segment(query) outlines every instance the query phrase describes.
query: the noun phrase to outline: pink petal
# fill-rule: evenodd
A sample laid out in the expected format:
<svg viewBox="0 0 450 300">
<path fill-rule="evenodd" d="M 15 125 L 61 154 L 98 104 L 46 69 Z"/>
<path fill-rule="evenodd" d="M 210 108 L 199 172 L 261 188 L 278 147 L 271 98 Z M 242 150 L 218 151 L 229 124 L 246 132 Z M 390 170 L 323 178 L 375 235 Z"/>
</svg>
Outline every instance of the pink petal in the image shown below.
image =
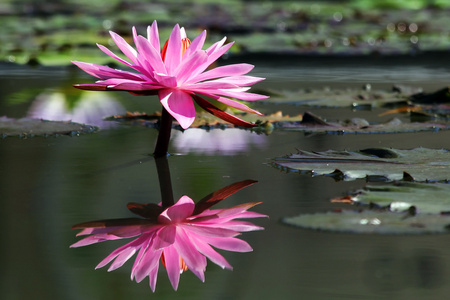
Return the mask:
<svg viewBox="0 0 450 300">
<path fill-rule="evenodd" d="M 222 47 L 222 46 L 225 42 L 226 41 L 226 37 L 223 37 L 225 38 L 221 38 L 223 39 L 215 43 L 208 48 L 206 50 L 207 54 L 210 55 Z"/>
<path fill-rule="evenodd" d="M 106 54 L 110 56 L 120 62 L 130 67 L 133 67 L 133 64 L 121 58 L 115 54 L 107 48 L 106 47 L 102 45 L 97 43 L 97 45 L 100 49 L 102 51 Z"/>
<path fill-rule="evenodd" d="M 269 98 L 269 96 L 262 95 L 258 94 L 243 92 L 238 92 L 225 90 L 221 90 L 216 93 L 216 94 L 224 96 L 226 96 L 239 99 L 241 100 L 250 101 L 262 100 L 263 99 Z"/>
<path fill-rule="evenodd" d="M 232 46 L 234 42 L 228 44 L 217 50 L 212 51 L 211 53 L 206 50 L 208 55 L 208 60 L 196 69 L 196 71 L 192 74 L 190 78 L 193 78 L 204 71 L 214 62 L 227 51 Z"/>
<path fill-rule="evenodd" d="M 181 61 L 181 55 L 182 55 L 181 51 L 182 43 L 180 29 L 178 24 L 174 26 L 174 27 L 168 41 L 167 52 L 166 51 L 165 62 L 166 68 L 169 75 L 173 75 L 175 70 Z"/>
<path fill-rule="evenodd" d="M 152 250 L 159 250 L 168 247 L 174 243 L 176 235 L 176 226 L 174 225 L 168 225 L 163 227 L 158 231 L 154 237 L 154 241 L 152 245 Z"/>
<path fill-rule="evenodd" d="M 151 273 L 153 269 L 158 268 L 159 262 L 161 256 L 162 250 L 155 251 L 147 250 L 139 263 L 134 271 L 134 275 L 136 282 L 140 282 L 147 276 Z"/>
<path fill-rule="evenodd" d="M 72 61 L 72 63 L 76 65 L 81 69 L 87 73 L 95 77 L 102 79 L 115 78 L 119 78 L 133 80 L 143 80 L 142 75 L 124 71 L 120 70 L 113 69 L 109 67 L 84 62 Z"/>
<path fill-rule="evenodd" d="M 244 221 L 235 221 L 229 220 L 222 223 L 212 222 L 208 223 L 204 222 L 205 223 L 194 223 L 197 224 L 207 226 L 207 225 L 216 226 L 216 228 L 222 228 L 230 230 L 237 232 L 246 232 L 259 230 L 263 230 L 264 228 L 253 224 L 253 223 L 248 222 Z"/>
<path fill-rule="evenodd" d="M 96 267 L 96 269 L 100 268 L 106 265 L 110 262 L 116 257 L 123 251 L 126 251 L 127 249 L 138 248 L 144 243 L 145 243 L 145 236 L 141 236 L 136 239 L 120 247 L 115 250 L 99 263 Z"/>
<path fill-rule="evenodd" d="M 242 213 L 255 206 L 256 205 L 260 204 L 262 202 L 252 202 L 248 203 L 244 203 L 230 208 L 222 209 L 216 213 L 221 218 L 234 216 Z"/>
<path fill-rule="evenodd" d="M 208 71 L 205 72 L 191 79 L 189 82 L 195 82 L 207 80 L 226 76 L 237 76 L 241 75 L 246 74 L 251 71 L 254 67 L 253 65 L 242 63 L 244 64 L 236 64 L 224 66 L 217 67 Z"/>
<path fill-rule="evenodd" d="M 154 76 L 155 79 L 161 86 L 169 88 L 177 87 L 177 77 L 175 76 L 168 75 L 161 73 L 156 73 L 155 71 Z"/>
<path fill-rule="evenodd" d="M 175 291 L 176 290 L 177 290 L 179 282 L 180 276 L 180 257 L 174 247 L 168 247 L 163 250 L 165 264 L 167 271 L 169 279 Z"/>
<path fill-rule="evenodd" d="M 228 51 L 234 43 L 235 42 L 230 42 L 230 43 L 215 49 L 211 52 L 210 53 L 207 49 L 208 56 L 209 54 L 208 62 L 208 66 L 214 62 L 220 57 Z M 218 45 L 222 45 L 225 40 L 225 37 L 223 40 L 218 43 Z"/>
<path fill-rule="evenodd" d="M 122 52 L 126 56 L 136 65 L 138 64 L 137 57 L 138 54 L 136 50 L 129 45 L 122 37 L 114 32 L 110 31 L 110 34 L 113 40 Z"/>
<path fill-rule="evenodd" d="M 188 267 L 198 278 L 204 282 L 204 272 L 206 268 L 207 263 L 205 258 L 202 254 L 197 251 L 196 247 L 192 243 L 189 236 L 186 231 L 181 228 L 177 228 L 177 240 L 174 246 L 177 250 L 179 254 L 183 259 Z"/>
<path fill-rule="evenodd" d="M 222 237 L 226 238 L 229 237 L 233 237 L 239 234 L 240 233 L 232 230 L 221 228 L 217 228 L 209 226 L 199 225 L 192 225 L 186 224 L 188 225 L 180 225 L 182 228 L 190 232 L 193 232 L 198 235 L 205 236 L 218 237 Z"/>
<path fill-rule="evenodd" d="M 253 223 L 242 221 L 228 221 L 218 226 L 222 228 L 224 228 L 240 232 L 245 232 L 259 230 L 264 230 L 264 227 L 258 226 L 253 224 Z"/>
<path fill-rule="evenodd" d="M 95 235 L 87 237 L 69 246 L 71 247 L 69 248 L 73 248 L 85 246 L 101 242 L 109 240 L 121 239 L 120 238 L 112 236 L 106 235 L 108 234 L 104 234 L 102 235 Z"/>
<path fill-rule="evenodd" d="M 206 95 L 221 102 L 226 105 L 240 110 L 243 111 L 256 114 L 259 115 L 264 115 L 258 111 L 252 109 L 246 105 L 242 103 L 223 97 L 219 97 L 215 95 Z"/>
<path fill-rule="evenodd" d="M 204 44 L 206 37 L 206 30 L 204 30 L 194 39 L 186 50 L 186 51 L 183 56 L 183 60 L 187 58 L 192 54 L 199 50 L 201 50 Z"/>
<path fill-rule="evenodd" d="M 166 66 L 162 60 L 161 55 L 158 49 L 156 49 L 152 46 L 148 40 L 141 36 L 137 36 L 137 42 L 139 46 L 141 52 L 139 53 L 143 56 L 145 63 L 146 61 L 146 69 L 150 71 L 151 70 L 159 73 L 163 73 L 166 74 L 167 72 Z"/>
<path fill-rule="evenodd" d="M 155 20 L 151 26 L 148 26 L 147 31 L 147 38 L 149 42 L 150 42 L 154 49 L 160 51 L 160 45 L 158 28 L 156 20 Z"/>
<path fill-rule="evenodd" d="M 111 265 L 108 269 L 108 272 L 112 271 L 120 267 L 130 258 L 135 254 L 136 250 L 136 248 L 130 248 L 124 251 L 119 254 Z"/>
<path fill-rule="evenodd" d="M 148 235 L 147 241 L 142 244 L 140 249 L 133 264 L 131 271 L 131 280 L 133 280 L 135 276 L 136 272 L 138 272 L 143 266 L 144 268 L 144 264 L 141 264 L 142 259 L 143 259 L 145 254 L 147 253 L 147 249 L 149 249 L 149 246 L 153 239 L 154 234 L 149 234 L 151 235 Z"/>
<path fill-rule="evenodd" d="M 195 245 L 198 251 L 204 255 L 214 263 L 219 266 L 223 269 L 227 268 L 232 270 L 232 267 L 225 258 L 213 249 L 210 245 L 199 238 L 195 238 L 191 236 L 191 240 Z"/>
<path fill-rule="evenodd" d="M 153 292 L 155 292 L 156 285 L 158 272 L 159 266 L 159 264 L 156 264 L 155 268 L 154 268 L 150 271 L 149 278 L 149 284 Z"/>
<path fill-rule="evenodd" d="M 208 57 L 204 51 L 199 50 L 194 53 L 186 59 L 185 58 L 176 70 L 175 71 L 176 76 L 177 74 L 178 81 L 180 85 L 190 78 L 191 74 L 194 73 L 195 69 L 199 66 L 206 62 Z"/>
<path fill-rule="evenodd" d="M 198 91 L 205 91 L 210 90 L 211 93 L 220 93 L 218 92 L 224 89 L 234 89 L 239 87 L 238 85 L 231 83 L 221 81 L 218 79 L 215 80 L 207 81 L 203 82 L 184 85 L 182 87 L 183 89 L 195 92 Z"/>
<path fill-rule="evenodd" d="M 210 237 L 206 237 L 202 240 L 204 241 L 216 248 L 217 248 L 229 251 L 238 252 L 249 252 L 253 250 L 250 245 L 246 242 L 237 238 L 228 238 Z"/>
<path fill-rule="evenodd" d="M 158 218 L 158 222 L 164 223 L 166 224 L 175 223 L 183 221 L 188 217 L 192 215 L 193 211 L 194 211 L 195 205 L 192 199 L 187 196 L 182 196 L 175 204 L 169 207 L 164 211 L 160 215 Z"/>
<path fill-rule="evenodd" d="M 252 85 L 265 79 L 265 78 L 250 76 L 229 76 L 231 77 L 226 77 L 218 79 L 216 79 L 216 82 L 224 82 L 233 84 L 241 87 L 246 86 Z"/>
<path fill-rule="evenodd" d="M 188 93 L 175 89 L 164 89 L 159 91 L 159 96 L 161 103 L 164 107 L 178 122 L 183 129 L 188 128 L 193 122 L 195 118 L 195 107 L 191 97 Z"/>
</svg>

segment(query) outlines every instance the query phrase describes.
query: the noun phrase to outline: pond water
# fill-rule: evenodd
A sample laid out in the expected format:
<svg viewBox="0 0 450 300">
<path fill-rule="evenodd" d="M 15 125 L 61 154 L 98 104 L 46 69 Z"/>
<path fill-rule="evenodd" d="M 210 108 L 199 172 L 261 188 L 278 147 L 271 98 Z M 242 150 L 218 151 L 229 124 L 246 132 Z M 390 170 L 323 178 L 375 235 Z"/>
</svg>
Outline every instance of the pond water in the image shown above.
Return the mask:
<svg viewBox="0 0 450 300">
<path fill-rule="evenodd" d="M 0 140 L 0 195 L 3 233 L 1 299 L 10 299 L 228 299 L 444 299 L 450 292 L 450 237 L 446 235 L 406 236 L 337 234 L 305 230 L 287 226 L 280 222 L 281 218 L 306 213 L 323 212 L 337 207 L 328 200 L 364 186 L 365 181 L 335 182 L 332 178 L 293 174 L 281 172 L 270 165 L 273 158 L 295 152 L 299 149 L 314 151 L 333 149 L 355 150 L 378 146 L 406 149 L 422 146 L 432 148 L 450 148 L 450 132 L 358 135 L 308 135 L 298 132 L 274 131 L 269 135 L 260 135 L 247 131 L 235 129 L 205 131 L 196 129 L 173 133 L 169 161 L 175 199 L 186 195 L 196 200 L 237 181 L 252 179 L 259 182 L 238 192 L 221 203 L 219 207 L 228 207 L 246 202 L 263 201 L 252 210 L 271 216 L 267 219 L 257 219 L 253 222 L 264 227 L 264 231 L 246 233 L 241 237 L 252 245 L 254 251 L 250 253 L 221 252 L 233 267 L 233 271 L 223 270 L 212 263 L 208 264 L 205 283 L 200 282 L 190 271 L 182 274 L 178 291 L 174 292 L 165 273 L 161 271 L 155 294 L 150 291 L 147 279 L 138 284 L 130 279 L 131 262 L 112 273 L 94 266 L 124 241 L 115 241 L 74 249 L 68 247 L 78 240 L 71 225 L 92 220 L 132 217 L 125 205 L 130 202 L 155 203 L 161 201 L 155 162 L 151 156 L 157 135 L 156 129 L 134 126 L 110 126 L 100 123 L 103 129 L 93 134 L 28 139 L 8 138 Z M 259 87 L 287 89 L 314 88 L 328 86 L 334 88 L 360 87 L 369 82 L 373 88 L 390 88 L 393 83 L 406 84 L 432 91 L 448 86 L 450 68 L 435 60 L 420 59 L 342 58 L 312 58 L 290 61 L 258 59 L 249 62 L 257 65 L 252 75 L 268 78 Z M 88 111 L 102 112 L 96 115 L 135 111 L 153 112 L 160 109 L 156 98 L 130 96 L 126 93 L 96 93 L 92 98 L 71 102 L 70 97 L 74 92 L 69 84 L 92 80 L 72 68 L 33 68 L 5 64 L 0 67 L 0 114 L 17 118 L 58 109 L 60 115 L 75 119 L 74 110 L 64 110 L 63 102 L 80 110 L 75 117 L 94 122 Z M 377 116 L 381 109 L 370 111 L 352 111 L 348 108 L 331 109 L 275 104 L 256 104 L 255 108 L 265 113 L 281 110 L 290 115 L 311 111 L 329 120 L 336 120 L 354 116 L 381 121 L 385 119 Z M 107 97 L 106 106 L 91 104 L 99 97 Z"/>
</svg>

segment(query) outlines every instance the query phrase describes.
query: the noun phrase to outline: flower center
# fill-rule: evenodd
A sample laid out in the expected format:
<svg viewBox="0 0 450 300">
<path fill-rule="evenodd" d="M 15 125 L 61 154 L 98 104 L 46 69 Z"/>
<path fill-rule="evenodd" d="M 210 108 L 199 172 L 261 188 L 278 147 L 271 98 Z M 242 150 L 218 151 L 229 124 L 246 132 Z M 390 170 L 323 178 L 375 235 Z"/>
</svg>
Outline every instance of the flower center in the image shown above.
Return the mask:
<svg viewBox="0 0 450 300">
<path fill-rule="evenodd" d="M 184 38 L 182 38 L 182 47 L 181 52 L 183 56 L 184 54 L 191 43 L 191 41 L 186 37 Z M 167 40 L 164 45 L 161 52 L 161 56 L 164 63 L 165 62 L 166 52 L 167 52 L 168 40 Z"/>
<path fill-rule="evenodd" d="M 182 258 L 180 256 L 180 273 L 184 273 L 183 272 L 188 270 L 188 268 L 186 264 Z M 166 268 L 164 255 L 164 251 L 161 255 L 161 259 L 160 257 L 162 263 L 165 268 Z"/>
</svg>

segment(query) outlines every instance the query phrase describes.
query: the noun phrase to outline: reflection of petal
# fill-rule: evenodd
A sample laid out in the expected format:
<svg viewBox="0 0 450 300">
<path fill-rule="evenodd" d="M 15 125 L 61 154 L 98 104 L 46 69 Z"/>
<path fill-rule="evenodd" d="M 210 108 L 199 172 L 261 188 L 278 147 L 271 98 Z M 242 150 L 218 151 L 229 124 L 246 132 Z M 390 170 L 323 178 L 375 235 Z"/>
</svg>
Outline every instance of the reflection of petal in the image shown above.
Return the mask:
<svg viewBox="0 0 450 300">
<path fill-rule="evenodd" d="M 49 94 L 45 93 L 38 96 L 34 101 L 28 113 L 28 117 L 40 119 L 66 121 L 71 120 L 71 114 L 68 113 L 67 105 L 65 95 L 61 93 L 53 93 Z"/>
<path fill-rule="evenodd" d="M 252 180 L 245 180 L 230 185 L 214 192 L 202 199 L 195 205 L 193 200 L 187 196 L 183 196 L 175 203 L 167 208 L 154 220 L 136 218 L 132 219 L 115 219 L 95 221 L 74 225 L 73 229 L 83 229 L 81 234 L 92 233 L 70 247 L 79 247 L 106 240 L 116 240 L 118 231 L 121 237 L 132 237 L 137 229 L 142 230 L 140 236 L 115 250 L 99 263 L 96 268 L 103 267 L 111 262 L 108 271 L 119 268 L 137 252 L 130 277 L 138 282 L 149 276 L 151 290 L 155 291 L 156 280 L 159 260 L 166 269 L 170 281 L 174 289 L 177 290 L 180 278 L 180 274 L 188 269 L 204 282 L 207 263 L 207 258 L 221 267 L 231 269 L 233 267 L 214 248 L 238 252 L 247 252 L 252 251 L 251 246 L 246 242 L 235 237 L 242 232 L 264 229 L 246 221 L 236 220 L 243 218 L 248 209 L 261 202 L 247 203 L 230 208 L 209 210 L 210 207 L 245 187 L 257 183 Z M 146 208 L 145 204 L 140 206 L 132 205 L 134 211 L 137 207 Z M 144 226 L 139 226 L 143 221 L 150 222 Z M 267 217 L 262 214 L 258 214 L 258 217 Z"/>
<path fill-rule="evenodd" d="M 224 130 L 218 129 L 214 129 L 207 131 L 203 129 L 191 128 L 182 132 L 173 132 L 173 144 L 177 150 L 186 153 L 191 153 L 213 155 L 215 154 L 232 155 L 246 151 L 252 144 L 259 148 L 265 147 L 266 141 L 266 137 L 263 135 L 259 135 L 253 132 L 236 128 L 228 128 Z"/>
<path fill-rule="evenodd" d="M 38 96 L 33 103 L 28 113 L 29 117 L 33 118 L 58 121 L 71 121 L 79 123 L 97 126 L 101 128 L 108 128 L 114 126 L 114 122 L 104 121 L 103 118 L 114 115 L 124 113 L 125 111 L 121 104 L 112 98 L 102 93 L 83 93 L 79 100 L 75 104 L 72 110 L 70 110 L 70 104 L 63 93 L 58 93 L 46 93 Z"/>
</svg>

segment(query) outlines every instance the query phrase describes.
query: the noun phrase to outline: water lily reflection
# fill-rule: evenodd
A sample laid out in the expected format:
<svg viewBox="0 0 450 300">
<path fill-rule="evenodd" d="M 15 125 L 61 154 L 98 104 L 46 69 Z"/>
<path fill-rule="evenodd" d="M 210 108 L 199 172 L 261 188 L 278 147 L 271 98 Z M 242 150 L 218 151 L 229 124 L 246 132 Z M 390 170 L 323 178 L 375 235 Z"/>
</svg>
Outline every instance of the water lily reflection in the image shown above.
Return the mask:
<svg viewBox="0 0 450 300">
<path fill-rule="evenodd" d="M 124 113 L 125 109 L 118 101 L 101 93 L 93 93 L 83 92 L 76 97 L 76 99 L 71 99 L 66 93 L 58 92 L 47 92 L 39 95 L 34 101 L 28 112 L 28 117 L 32 118 L 56 121 L 70 121 L 83 124 L 93 125 L 102 128 L 108 128 L 115 125 L 113 122 L 103 120 L 103 118 L 114 115 Z"/>
<path fill-rule="evenodd" d="M 261 148 L 265 146 L 267 137 L 250 131 L 236 128 L 228 128 L 224 130 L 220 129 L 215 129 L 207 130 L 196 128 L 191 128 L 183 132 L 178 131 L 174 132 L 172 139 L 173 144 L 177 151 L 182 151 L 186 153 L 209 154 L 234 155 L 244 151 L 251 147 L 252 145 Z"/>
<path fill-rule="evenodd" d="M 237 252 L 247 252 L 253 250 L 248 243 L 235 237 L 244 232 L 264 229 L 249 222 L 235 219 L 265 217 L 265 215 L 247 210 L 260 203 L 247 203 L 224 209 L 209 209 L 214 205 L 243 188 L 256 182 L 252 180 L 245 180 L 231 185 L 212 193 L 195 204 L 193 200 L 187 196 L 183 196 L 174 204 L 166 208 L 155 204 L 142 204 L 130 203 L 127 207 L 142 218 L 117 219 L 88 222 L 73 226 L 74 229 L 84 229 L 76 236 L 89 235 L 71 246 L 76 247 L 84 246 L 105 241 L 136 237 L 131 241 L 115 250 L 99 263 L 96 268 L 100 268 L 112 262 L 108 271 L 114 270 L 120 267 L 137 252 L 131 273 L 131 279 L 140 282 L 148 276 L 151 289 L 155 290 L 160 261 L 166 269 L 173 288 L 177 290 L 181 272 L 188 270 L 194 273 L 201 281 L 205 281 L 205 272 L 208 259 L 223 268 L 233 269 L 226 259 L 212 247 Z"/>
</svg>

